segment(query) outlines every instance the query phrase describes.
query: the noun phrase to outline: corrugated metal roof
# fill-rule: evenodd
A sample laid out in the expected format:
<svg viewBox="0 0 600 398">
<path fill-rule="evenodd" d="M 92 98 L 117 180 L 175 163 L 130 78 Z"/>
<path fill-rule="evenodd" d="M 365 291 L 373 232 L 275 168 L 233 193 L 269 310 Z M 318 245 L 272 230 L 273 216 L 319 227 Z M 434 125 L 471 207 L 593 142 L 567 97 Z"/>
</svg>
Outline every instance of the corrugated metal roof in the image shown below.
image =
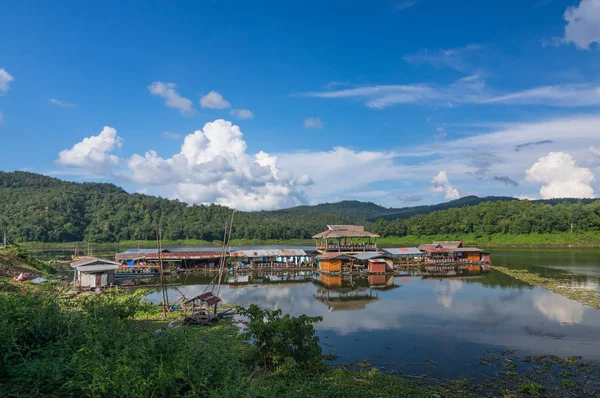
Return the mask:
<svg viewBox="0 0 600 398">
<path fill-rule="evenodd" d="M 364 253 L 359 253 L 351 256 L 359 260 L 367 260 L 375 258 L 381 258 L 383 254 L 379 253 L 367 252 L 362 252 Z"/>
<path fill-rule="evenodd" d="M 441 248 L 441 245 L 437 244 L 422 244 L 418 246 L 418 249 L 421 250 L 425 250 L 426 248 L 433 249 L 437 248 Z"/>
<path fill-rule="evenodd" d="M 109 260 L 99 258 L 95 257 L 83 257 L 78 260 L 71 263 L 71 267 L 75 267 L 90 266 L 97 263 L 101 264 L 120 265 L 118 262 L 116 262 Z"/>
<path fill-rule="evenodd" d="M 421 250 L 415 247 L 405 247 L 401 248 L 390 248 L 382 249 L 383 252 L 387 254 L 394 255 L 417 255 L 422 254 Z"/>
<path fill-rule="evenodd" d="M 425 247 L 425 248 L 421 249 L 429 253 L 448 253 L 452 251 L 450 249 L 436 248 Z"/>
<path fill-rule="evenodd" d="M 468 248 L 461 247 L 463 248 L 459 248 L 452 250 L 455 252 L 483 252 L 483 250 L 476 248 Z"/>
<path fill-rule="evenodd" d="M 338 259 L 346 259 L 350 260 L 355 258 L 353 256 L 342 253 L 337 252 L 332 252 L 328 253 L 325 253 L 318 256 L 316 258 L 321 260 Z"/>
<path fill-rule="evenodd" d="M 114 270 L 118 269 L 118 265 L 112 264 L 97 264 L 99 265 L 79 266 L 75 267 L 78 271 L 83 272 L 90 272 L 107 271 Z"/>
<path fill-rule="evenodd" d="M 213 252 L 203 251 L 183 251 L 179 252 L 165 252 L 161 253 L 162 259 L 166 261 L 171 260 L 189 260 L 212 259 L 217 259 L 221 258 L 221 252 L 211 251 Z M 150 253 L 145 256 L 145 259 L 151 260 L 155 260 L 159 259 L 158 251 L 153 253 Z"/>
<path fill-rule="evenodd" d="M 241 250 L 232 252 L 229 254 L 233 257 L 246 257 L 250 258 L 267 257 L 286 257 L 303 256 L 307 256 L 306 252 L 302 249 L 257 249 L 255 250 Z"/>
</svg>

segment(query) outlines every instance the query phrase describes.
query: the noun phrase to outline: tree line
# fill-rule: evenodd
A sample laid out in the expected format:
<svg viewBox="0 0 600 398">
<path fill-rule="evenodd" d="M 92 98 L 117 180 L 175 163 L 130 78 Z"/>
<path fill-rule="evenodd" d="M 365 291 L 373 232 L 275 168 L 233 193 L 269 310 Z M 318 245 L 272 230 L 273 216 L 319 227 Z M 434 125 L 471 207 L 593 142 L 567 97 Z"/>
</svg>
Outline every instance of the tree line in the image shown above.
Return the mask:
<svg viewBox="0 0 600 398">
<path fill-rule="evenodd" d="M 165 240 L 195 239 L 209 241 L 222 240 L 225 223 L 231 218 L 232 209 L 217 205 L 189 205 L 179 201 L 139 194 L 130 194 L 113 184 L 67 182 L 37 174 L 22 172 L 0 173 L 0 232 L 5 230 L 11 242 L 69 242 L 76 241 L 99 242 L 117 242 L 127 240 L 155 240 L 156 222 L 160 225 Z M 503 201 L 496 200 L 475 205 L 437 211 L 389 221 L 381 219 L 373 223 L 365 221 L 366 216 L 372 216 L 372 210 L 362 218 L 352 215 L 352 202 L 344 202 L 337 207 L 331 205 L 318 207 L 303 206 L 286 210 L 236 213 L 232 238 L 243 239 L 307 239 L 326 228 L 326 224 L 360 224 L 383 236 L 393 236 L 476 233 L 484 235 L 498 233 L 517 234 L 600 231 L 600 201 L 554 201 L 550 203 L 513 200 Z M 358 206 L 366 207 L 358 201 Z"/>
</svg>

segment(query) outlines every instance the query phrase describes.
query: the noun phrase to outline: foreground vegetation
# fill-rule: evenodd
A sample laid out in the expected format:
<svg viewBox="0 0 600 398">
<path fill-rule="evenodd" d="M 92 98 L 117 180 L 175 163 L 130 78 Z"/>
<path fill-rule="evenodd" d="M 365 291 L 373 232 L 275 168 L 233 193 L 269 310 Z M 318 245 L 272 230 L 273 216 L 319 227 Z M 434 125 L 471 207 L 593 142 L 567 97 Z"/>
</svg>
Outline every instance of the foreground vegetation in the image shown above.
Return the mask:
<svg viewBox="0 0 600 398">
<path fill-rule="evenodd" d="M 382 244 L 417 244 L 440 235 L 464 240 L 470 243 L 496 245 L 598 245 L 600 240 L 600 201 L 565 199 L 532 202 L 499 197 L 487 198 L 468 197 L 433 206 L 420 206 L 401 209 L 385 208 L 374 204 L 353 201 L 298 207 L 284 210 L 236 213 L 233 234 L 234 244 L 308 243 L 312 235 L 323 230 L 327 224 L 362 224 L 384 237 Z M 118 243 L 124 245 L 151 244 L 155 239 L 156 222 L 160 225 L 166 244 L 206 245 L 222 240 L 224 223 L 231 217 L 231 208 L 215 205 L 190 205 L 178 201 L 138 194 L 129 194 L 117 186 L 110 184 L 68 182 L 36 174 L 22 172 L 6 173 L 0 172 L 0 231 L 6 230 L 10 242 L 73 242 Z"/>
<path fill-rule="evenodd" d="M 497 368 L 497 377 L 489 377 L 480 383 L 469 380 L 445 381 L 422 375 L 399 375 L 381 371 L 367 362 L 336 367 L 326 365 L 312 324 L 320 319 L 303 316 L 297 318 L 282 314 L 279 310 L 267 311 L 255 306 L 239 310 L 249 319 L 244 334 L 230 321 L 222 321 L 213 327 L 169 327 L 157 307 L 139 300 L 145 293 L 126 294 L 114 291 L 98 296 L 65 296 L 66 287 L 58 282 L 39 286 L 15 283 L 0 278 L 0 396 L 13 397 L 47 396 L 132 397 L 202 396 L 229 397 L 461 397 L 482 395 L 527 396 L 563 396 L 567 394 L 599 394 L 600 374 L 595 366 L 575 358 L 539 357 L 520 360 L 508 351 L 496 357 L 482 358 L 482 366 Z"/>
</svg>

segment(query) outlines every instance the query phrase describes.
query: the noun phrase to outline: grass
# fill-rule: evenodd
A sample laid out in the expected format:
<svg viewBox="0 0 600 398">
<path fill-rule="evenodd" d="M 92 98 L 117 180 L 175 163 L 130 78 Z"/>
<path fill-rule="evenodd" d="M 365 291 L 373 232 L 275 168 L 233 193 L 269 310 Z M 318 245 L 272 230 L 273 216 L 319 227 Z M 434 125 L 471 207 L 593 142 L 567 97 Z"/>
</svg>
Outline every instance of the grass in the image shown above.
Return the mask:
<svg viewBox="0 0 600 398">
<path fill-rule="evenodd" d="M 600 291 L 579 288 L 572 285 L 572 278 L 579 275 L 565 272 L 557 273 L 555 277 L 548 277 L 533 273 L 526 270 L 519 270 L 496 266 L 492 266 L 492 268 L 517 279 L 538 287 L 543 288 L 550 291 L 594 308 L 600 309 Z"/>
</svg>

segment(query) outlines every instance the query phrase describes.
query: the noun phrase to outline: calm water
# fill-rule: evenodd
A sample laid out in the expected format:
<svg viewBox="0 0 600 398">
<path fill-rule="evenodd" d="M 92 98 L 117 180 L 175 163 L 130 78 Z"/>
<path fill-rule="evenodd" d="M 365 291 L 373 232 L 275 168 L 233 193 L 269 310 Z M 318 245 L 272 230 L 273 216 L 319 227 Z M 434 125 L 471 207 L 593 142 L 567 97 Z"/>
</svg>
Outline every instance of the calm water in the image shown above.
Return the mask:
<svg viewBox="0 0 600 398">
<path fill-rule="evenodd" d="M 221 296 L 225 301 L 242 305 L 257 304 L 267 308 L 278 308 L 293 315 L 323 316 L 323 321 L 315 325 L 325 353 L 336 353 L 339 363 L 368 359 L 378 365 L 410 373 L 444 377 L 476 377 L 483 373 L 490 374 L 498 370 L 478 365 L 480 357 L 511 348 L 519 356 L 545 354 L 564 356 L 576 355 L 600 363 L 600 311 L 539 288 L 534 288 L 498 272 L 479 277 L 450 279 L 426 279 L 406 276 L 344 279 L 307 274 L 261 274 L 229 276 L 227 284 L 221 288 Z M 578 273 L 572 280 L 583 287 L 598 289 L 600 278 L 600 253 L 596 250 L 537 249 L 533 250 L 493 250 L 492 263 L 547 274 L 565 271 Z M 201 293 L 213 276 L 188 275 L 178 280 L 184 285 L 177 288 L 189 298 Z M 174 288 L 168 292 L 172 302 L 179 298 L 179 293 Z M 159 293 L 152 293 L 149 298 L 156 302 L 160 301 Z M 425 359 L 439 364 L 434 366 Z"/>
</svg>

